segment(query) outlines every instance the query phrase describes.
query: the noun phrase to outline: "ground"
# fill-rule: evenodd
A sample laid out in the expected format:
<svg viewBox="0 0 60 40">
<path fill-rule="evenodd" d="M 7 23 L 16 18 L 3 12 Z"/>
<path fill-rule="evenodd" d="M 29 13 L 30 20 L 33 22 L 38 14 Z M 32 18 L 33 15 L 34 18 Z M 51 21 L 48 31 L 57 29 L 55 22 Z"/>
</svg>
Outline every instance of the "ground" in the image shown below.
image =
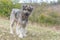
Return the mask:
<svg viewBox="0 0 60 40">
<path fill-rule="evenodd" d="M 49 28 L 40 26 L 35 24 L 28 23 L 27 28 L 26 28 L 28 31 L 27 36 L 28 34 L 28 36 L 22 39 L 20 38 L 15 34 L 13 35 L 9 33 L 9 25 L 10 27 L 9 23 L 10 24 L 9 20 L 2 18 L 0 18 L 0 40 L 60 40 L 60 32 L 54 30 Z M 15 26 L 14 29 L 15 31 Z"/>
</svg>

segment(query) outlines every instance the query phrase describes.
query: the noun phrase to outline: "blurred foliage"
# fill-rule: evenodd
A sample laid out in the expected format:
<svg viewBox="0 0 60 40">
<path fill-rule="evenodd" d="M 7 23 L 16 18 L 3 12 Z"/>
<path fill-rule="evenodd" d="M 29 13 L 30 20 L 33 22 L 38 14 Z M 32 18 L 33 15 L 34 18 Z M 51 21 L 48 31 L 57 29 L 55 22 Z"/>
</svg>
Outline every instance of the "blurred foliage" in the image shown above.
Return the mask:
<svg viewBox="0 0 60 40">
<path fill-rule="evenodd" d="M 15 5 L 17 3 L 21 0 L 11 0 Z"/>
<path fill-rule="evenodd" d="M 60 0 L 58 0 L 58 4 L 60 4 Z"/>
<path fill-rule="evenodd" d="M 15 5 L 9 0 L 0 0 L 0 16 L 5 16 L 9 17 L 10 13 L 13 7 L 14 8 L 20 8 L 20 4 L 15 4 Z"/>
<path fill-rule="evenodd" d="M 51 5 L 49 9 L 49 5 L 47 4 L 43 4 L 39 6 L 34 5 L 36 6 L 31 17 L 29 18 L 32 22 L 36 22 L 41 24 L 42 22 L 42 24 L 53 25 L 57 25 L 58 24 L 59 26 L 60 22 L 60 15 L 55 9 L 55 11 L 51 9 Z M 53 5 L 53 7 L 54 7 L 54 6 Z"/>
<path fill-rule="evenodd" d="M 30 5 L 34 6 L 34 9 L 32 14 L 29 19 L 30 21 L 38 23 L 46 24 L 50 25 L 51 23 L 51 25 L 55 24 L 53 25 L 58 24 L 60 24 L 60 17 L 59 13 L 51 9 L 49 9 L 49 5 L 46 3 L 42 3 L 42 5 L 35 4 L 31 5 L 33 4 Z M 14 8 L 21 8 L 21 4 L 16 3 L 18 4 L 14 4 L 9 0 L 0 0 L 0 16 L 9 17 L 10 15 L 11 10 Z"/>
</svg>

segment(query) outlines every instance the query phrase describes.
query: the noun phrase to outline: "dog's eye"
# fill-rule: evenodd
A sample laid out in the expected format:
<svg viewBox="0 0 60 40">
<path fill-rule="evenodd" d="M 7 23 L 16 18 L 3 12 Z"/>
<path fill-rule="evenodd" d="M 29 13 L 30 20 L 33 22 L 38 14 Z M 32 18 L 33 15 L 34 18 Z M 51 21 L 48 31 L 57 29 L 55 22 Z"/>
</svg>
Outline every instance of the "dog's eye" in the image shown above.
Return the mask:
<svg viewBox="0 0 60 40">
<path fill-rule="evenodd" d="M 23 10 L 26 10 L 24 7 Z"/>
<path fill-rule="evenodd" d="M 27 10 L 27 8 L 23 8 L 23 10 Z"/>
</svg>

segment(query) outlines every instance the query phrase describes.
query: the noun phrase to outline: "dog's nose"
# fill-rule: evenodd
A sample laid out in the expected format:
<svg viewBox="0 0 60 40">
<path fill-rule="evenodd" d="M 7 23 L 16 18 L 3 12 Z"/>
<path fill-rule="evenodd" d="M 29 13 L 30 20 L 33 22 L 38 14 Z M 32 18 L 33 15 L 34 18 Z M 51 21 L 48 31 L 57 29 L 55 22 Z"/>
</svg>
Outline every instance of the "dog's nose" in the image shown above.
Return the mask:
<svg viewBox="0 0 60 40">
<path fill-rule="evenodd" d="M 29 14 L 27 13 L 24 15 L 29 16 Z"/>
</svg>

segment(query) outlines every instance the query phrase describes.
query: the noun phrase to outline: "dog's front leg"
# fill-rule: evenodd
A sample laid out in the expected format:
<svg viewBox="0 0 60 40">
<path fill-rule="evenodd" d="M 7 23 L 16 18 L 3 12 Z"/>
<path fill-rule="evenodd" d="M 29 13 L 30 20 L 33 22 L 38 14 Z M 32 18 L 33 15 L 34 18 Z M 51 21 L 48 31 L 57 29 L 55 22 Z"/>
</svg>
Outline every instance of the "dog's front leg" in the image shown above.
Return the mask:
<svg viewBox="0 0 60 40">
<path fill-rule="evenodd" d="M 25 26 L 23 26 L 23 30 L 24 28 L 23 33 L 24 37 L 28 36 L 27 35 L 27 31 Z"/>
<path fill-rule="evenodd" d="M 26 35 L 27 31 L 24 29 L 26 28 L 21 26 L 19 30 L 19 34 L 20 32 L 19 37 L 22 38 L 28 36 Z"/>
<path fill-rule="evenodd" d="M 21 27 L 20 26 L 19 33 L 19 37 L 22 38 L 25 36 L 23 35 L 24 29 Z"/>
<path fill-rule="evenodd" d="M 16 30 L 16 34 L 19 35 L 19 29 L 20 29 L 18 24 L 17 23 Z"/>
<path fill-rule="evenodd" d="M 14 21 L 11 21 L 10 26 L 10 33 L 13 34 L 13 29 Z"/>
<path fill-rule="evenodd" d="M 24 28 L 23 36 L 26 37 L 27 36 L 27 32 Z"/>
</svg>

